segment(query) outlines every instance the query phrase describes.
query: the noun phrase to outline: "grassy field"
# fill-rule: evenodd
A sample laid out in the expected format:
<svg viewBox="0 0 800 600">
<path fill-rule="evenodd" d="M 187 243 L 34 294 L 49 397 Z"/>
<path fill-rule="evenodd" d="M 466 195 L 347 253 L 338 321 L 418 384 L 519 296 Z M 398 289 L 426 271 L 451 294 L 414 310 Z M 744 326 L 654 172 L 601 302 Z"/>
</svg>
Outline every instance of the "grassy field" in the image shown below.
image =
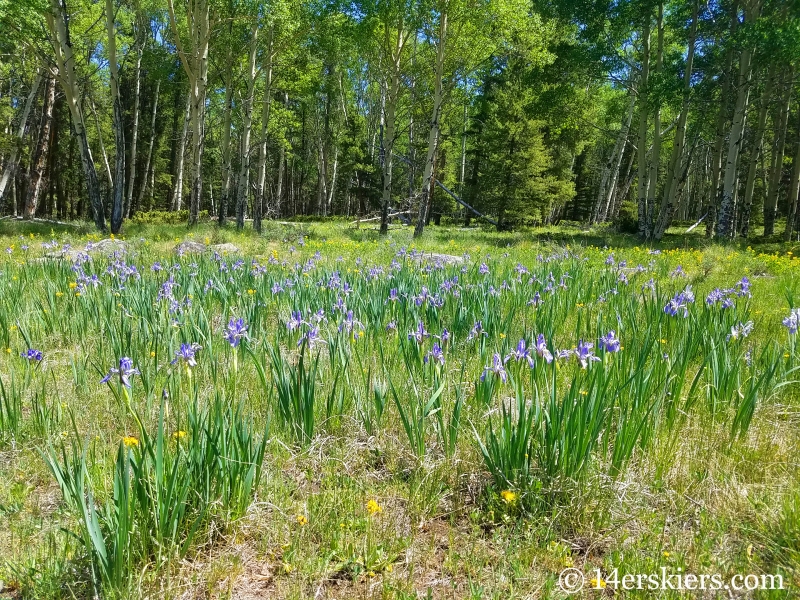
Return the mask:
<svg viewBox="0 0 800 600">
<path fill-rule="evenodd" d="M 502 234 L 475 229 L 430 228 L 418 243 L 401 227 L 380 239 L 375 229 L 330 224 L 269 225 L 263 236 L 210 227 L 129 226 L 123 239 L 93 250 L 100 237 L 87 228 L 5 223 L 0 230 L 0 598 L 566 598 L 562 570 L 586 579 L 576 597 L 793 597 L 800 588 L 800 354 L 795 319 L 800 319 L 800 249 L 790 245 L 722 246 L 674 233 L 657 249 L 609 232 L 560 229 Z M 735 575 L 780 575 L 783 590 L 622 590 L 623 575 L 660 573 L 716 574 L 726 583 Z M 174 247 L 189 240 L 205 245 L 233 243 L 239 251 L 177 254 Z"/>
</svg>

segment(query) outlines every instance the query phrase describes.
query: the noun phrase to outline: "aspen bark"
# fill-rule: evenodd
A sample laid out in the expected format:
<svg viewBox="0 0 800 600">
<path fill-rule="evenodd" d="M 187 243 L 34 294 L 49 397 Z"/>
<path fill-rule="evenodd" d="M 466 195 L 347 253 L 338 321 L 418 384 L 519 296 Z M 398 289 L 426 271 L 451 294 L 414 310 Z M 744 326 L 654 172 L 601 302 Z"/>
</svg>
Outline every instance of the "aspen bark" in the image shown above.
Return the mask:
<svg viewBox="0 0 800 600">
<path fill-rule="evenodd" d="M 651 32 L 650 15 L 646 14 L 642 38 L 642 58 L 640 92 L 638 137 L 637 144 L 638 181 L 637 185 L 638 217 L 638 235 L 642 238 L 648 237 L 647 218 L 648 173 L 647 156 L 647 142 L 649 102 L 647 98 L 649 73 L 650 36 Z"/>
<path fill-rule="evenodd" d="M 25 201 L 24 214 L 24 219 L 33 219 L 38 205 L 39 195 L 45 184 L 45 172 L 48 161 L 55 100 L 55 78 L 49 76 L 45 92 L 37 143 L 31 165 L 31 173 Z"/>
<path fill-rule="evenodd" d="M 763 151 L 763 140 L 766 128 L 769 104 L 772 93 L 775 71 L 774 66 L 769 69 L 764 89 L 762 93 L 756 129 L 754 134 L 753 145 L 744 193 L 740 233 L 742 237 L 747 238 L 749 233 L 752 204 L 757 173 L 758 163 Z"/>
<path fill-rule="evenodd" d="M 19 152 L 27 127 L 28 120 L 40 85 L 43 77 L 41 72 L 37 71 L 20 117 L 20 120 L 15 137 L 15 142 L 12 148 L 9 159 L 0 179 L 0 199 L 2 199 L 9 181 L 13 181 L 19 159 Z"/>
<path fill-rule="evenodd" d="M 113 0 L 106 0 L 106 20 L 108 41 L 107 45 L 110 76 L 110 84 L 113 113 L 112 121 L 115 139 L 115 166 L 113 186 L 113 199 L 111 215 L 111 232 L 115 234 L 120 231 L 124 215 L 125 185 L 125 151 L 124 118 L 120 94 L 119 75 L 116 52 L 116 34 L 114 16 Z"/>
<path fill-rule="evenodd" d="M 790 241 L 795 223 L 798 209 L 798 195 L 800 192 L 800 123 L 798 123 L 798 129 L 796 135 L 796 147 L 790 184 L 789 194 L 787 200 L 788 206 L 786 223 L 783 235 L 784 242 Z"/>
<path fill-rule="evenodd" d="M 775 127 L 770 174 L 767 193 L 764 204 L 764 236 L 771 236 L 774 232 L 774 225 L 776 220 L 781 178 L 783 173 L 783 161 L 787 126 L 791 100 L 791 94 L 792 68 L 785 75 L 782 95 L 775 121 Z"/>
<path fill-rule="evenodd" d="M 50 0 L 50 11 L 45 15 L 57 69 L 57 76 L 62 87 L 72 120 L 75 137 L 77 138 L 82 166 L 86 180 L 88 196 L 96 227 L 102 231 L 105 231 L 105 215 L 95 166 L 89 146 L 85 120 L 81 105 L 81 96 L 78 84 L 78 75 L 67 22 L 68 11 L 65 0 Z"/>
<path fill-rule="evenodd" d="M 241 229 L 244 224 L 244 214 L 249 191 L 250 153 L 250 141 L 252 126 L 252 117 L 254 101 L 256 68 L 256 55 L 258 44 L 258 24 L 256 20 L 251 30 L 250 49 L 248 64 L 246 96 L 243 103 L 242 127 L 240 157 L 240 168 L 238 176 L 237 203 L 237 227 Z M 259 208 L 254 205 L 253 215 L 254 221 L 254 227 L 258 232 L 261 228 L 261 216 Z"/>
<path fill-rule="evenodd" d="M 261 131 L 257 180 L 254 203 L 259 207 L 258 231 L 261 231 L 261 212 L 263 212 L 266 182 L 268 128 L 271 106 L 273 71 L 274 49 L 274 24 L 269 28 L 265 61 L 265 89 L 261 109 Z M 288 93 L 285 99 L 288 105 Z M 254 227 L 257 225 L 254 220 Z"/>
<path fill-rule="evenodd" d="M 391 48 L 390 55 L 391 62 L 389 87 L 385 101 L 385 137 L 382 141 L 382 198 L 380 235 L 388 235 L 388 218 L 391 195 L 393 162 L 393 152 L 396 135 L 396 113 L 400 95 L 402 56 L 407 36 L 404 27 L 404 22 L 402 14 L 399 18 L 396 30 L 396 39 L 392 45 L 391 40 L 392 28 L 387 20 L 384 26 L 384 41 L 386 49 Z"/>
<path fill-rule="evenodd" d="M 130 159 L 125 206 L 125 219 L 130 217 L 136 174 L 137 143 L 138 139 L 140 101 L 141 81 L 141 64 L 143 52 L 141 44 L 137 42 L 136 55 L 136 65 L 134 71 L 134 96 L 133 119 L 131 134 Z M 146 183 L 147 169 L 145 169 L 145 180 L 142 185 L 143 188 Z"/>
<path fill-rule="evenodd" d="M 160 80 L 158 80 L 155 87 L 151 117 L 150 137 L 144 171 L 144 180 L 140 188 L 136 204 L 137 208 L 142 206 L 144 195 L 148 185 L 148 181 L 150 177 L 150 170 L 155 167 L 152 163 L 152 157 L 156 135 L 156 121 L 160 88 Z"/>
<path fill-rule="evenodd" d="M 171 210 L 176 211 L 181 210 L 184 184 L 183 184 L 185 156 L 189 133 L 189 128 L 191 108 L 191 94 L 190 91 L 187 95 L 186 109 L 184 114 L 182 134 L 179 142 L 175 172 L 175 184 L 173 192 Z"/>
<path fill-rule="evenodd" d="M 219 205 L 218 220 L 219 225 L 224 225 L 227 215 L 232 173 L 232 167 L 231 163 L 232 157 L 230 140 L 231 136 L 231 120 L 233 100 L 233 80 L 232 76 L 233 66 L 233 55 L 232 48 L 228 48 L 226 63 L 227 69 L 223 75 L 225 83 L 225 103 L 223 113 L 221 148 L 222 160 L 222 186 Z"/>
<path fill-rule="evenodd" d="M 439 122 L 441 111 L 443 95 L 443 78 L 445 51 L 447 40 L 447 32 L 448 16 L 446 10 L 440 13 L 439 36 L 437 47 L 434 90 L 434 100 L 428 139 L 426 158 L 423 172 L 422 191 L 417 222 L 413 236 L 418 238 L 423 232 L 431 196 L 433 173 L 433 166 L 439 135 Z"/>
<path fill-rule="evenodd" d="M 682 174 L 682 164 L 685 147 L 686 132 L 690 103 L 691 81 L 696 38 L 698 11 L 698 4 L 696 0 L 693 7 L 692 22 L 690 31 L 684 77 L 683 101 L 677 127 L 668 171 L 659 215 L 653 234 L 656 240 L 661 240 L 671 222 Z"/>
<path fill-rule="evenodd" d="M 655 105 L 653 117 L 653 137 L 652 150 L 648 173 L 646 224 L 645 237 L 649 239 L 652 235 L 653 221 L 660 165 L 661 145 L 662 136 L 661 127 L 661 114 L 660 105 Z M 657 17 L 657 50 L 655 71 L 659 76 L 663 69 L 663 40 L 664 36 L 663 19 L 663 2 L 659 2 Z"/>
</svg>

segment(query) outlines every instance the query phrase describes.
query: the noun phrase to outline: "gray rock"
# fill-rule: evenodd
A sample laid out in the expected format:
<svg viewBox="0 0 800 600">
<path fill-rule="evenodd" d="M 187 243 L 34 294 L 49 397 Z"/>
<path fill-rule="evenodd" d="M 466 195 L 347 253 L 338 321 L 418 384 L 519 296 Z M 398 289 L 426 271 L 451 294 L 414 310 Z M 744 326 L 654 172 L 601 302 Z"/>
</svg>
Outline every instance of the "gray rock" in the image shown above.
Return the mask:
<svg viewBox="0 0 800 600">
<path fill-rule="evenodd" d="M 211 245 L 210 248 L 213 251 L 223 255 L 226 254 L 236 254 L 240 252 L 238 247 L 231 243 L 223 243 L 221 244 Z"/>
<path fill-rule="evenodd" d="M 463 256 L 450 255 L 430 252 L 423 253 L 422 259 L 428 262 L 441 263 L 451 265 L 462 264 L 466 261 Z"/>
<path fill-rule="evenodd" d="M 211 245 L 206 245 L 199 242 L 191 241 L 184 241 L 175 246 L 174 252 L 179 255 L 190 254 L 217 253 L 221 255 L 231 254 L 235 254 L 239 253 L 239 248 L 231 243 L 226 243 Z"/>
<path fill-rule="evenodd" d="M 91 259 L 92 256 L 111 256 L 117 254 L 125 254 L 128 250 L 128 243 L 122 240 L 106 238 L 96 242 L 88 242 L 85 248 L 70 248 L 53 252 L 47 253 L 45 258 L 56 259 L 60 258 L 76 262 Z"/>
</svg>

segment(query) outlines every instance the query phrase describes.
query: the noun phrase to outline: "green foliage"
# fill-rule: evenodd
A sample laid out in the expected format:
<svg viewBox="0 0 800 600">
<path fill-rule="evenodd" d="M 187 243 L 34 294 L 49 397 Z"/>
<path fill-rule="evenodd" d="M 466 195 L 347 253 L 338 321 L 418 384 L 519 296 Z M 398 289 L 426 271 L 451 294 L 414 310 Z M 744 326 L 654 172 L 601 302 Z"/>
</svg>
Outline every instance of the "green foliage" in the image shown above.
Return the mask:
<svg viewBox="0 0 800 600">
<path fill-rule="evenodd" d="M 185 223 L 188 219 L 189 212 L 188 209 L 177 211 L 155 210 L 145 212 L 138 212 L 133 215 L 130 221 L 134 224 L 141 225 L 176 225 Z M 204 221 L 209 220 L 209 213 L 206 209 L 199 212 L 199 220 Z"/>
<path fill-rule="evenodd" d="M 242 516 L 249 505 L 259 481 L 267 439 L 266 431 L 258 441 L 250 425 L 239 411 L 216 402 L 209 410 L 189 409 L 186 421 L 187 430 L 177 429 L 170 434 L 166 429 L 165 405 L 161 407 L 155 433 L 151 434 L 142 426 L 139 437 L 125 437 L 119 444 L 115 463 L 112 492 L 99 510 L 95 499 L 103 494 L 92 482 L 90 471 L 96 458 L 96 449 L 85 446 L 81 452 L 75 441 L 69 447 L 62 441 L 59 450 L 50 445 L 43 458 L 58 483 L 65 501 L 78 520 L 78 537 L 91 561 L 94 584 L 112 593 L 124 593 L 138 565 L 154 559 L 159 564 L 175 555 L 185 556 L 196 536 L 216 517 L 227 521 Z"/>
<path fill-rule="evenodd" d="M 617 230 L 623 233 L 638 233 L 638 209 L 636 203 L 624 201 L 621 205 L 617 219 L 615 223 Z"/>
</svg>

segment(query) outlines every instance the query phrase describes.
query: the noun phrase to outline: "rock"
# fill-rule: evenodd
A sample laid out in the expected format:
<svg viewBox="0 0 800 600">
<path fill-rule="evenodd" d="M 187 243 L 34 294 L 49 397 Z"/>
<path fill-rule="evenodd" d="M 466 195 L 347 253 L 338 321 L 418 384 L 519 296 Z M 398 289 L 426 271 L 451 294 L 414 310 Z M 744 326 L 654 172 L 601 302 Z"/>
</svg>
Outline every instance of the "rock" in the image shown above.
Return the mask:
<svg viewBox="0 0 800 600">
<path fill-rule="evenodd" d="M 218 253 L 222 255 L 227 254 L 236 254 L 240 252 L 238 247 L 231 243 L 223 243 L 210 246 L 211 250 Z"/>
<path fill-rule="evenodd" d="M 193 254 L 204 253 L 208 251 L 208 246 L 199 242 L 191 241 L 184 241 L 174 246 L 174 252 L 180 256 L 187 254 Z"/>
<path fill-rule="evenodd" d="M 436 253 L 431 252 L 427 252 L 422 254 L 422 259 L 428 262 L 436 262 L 450 265 L 463 264 L 465 261 L 464 257 L 460 256 Z"/>
<path fill-rule="evenodd" d="M 128 245 L 125 241 L 111 238 L 107 238 L 96 242 L 89 242 L 84 249 L 70 247 L 58 251 L 47 253 L 45 256 L 52 259 L 59 258 L 70 260 L 72 263 L 89 259 L 94 255 L 111 256 L 119 254 L 125 254 L 128 250 Z"/>
<path fill-rule="evenodd" d="M 226 243 L 211 245 L 207 245 L 193 241 L 184 241 L 175 246 L 174 252 L 180 256 L 187 254 L 217 253 L 221 255 L 239 253 L 239 248 L 231 243 Z"/>
</svg>

